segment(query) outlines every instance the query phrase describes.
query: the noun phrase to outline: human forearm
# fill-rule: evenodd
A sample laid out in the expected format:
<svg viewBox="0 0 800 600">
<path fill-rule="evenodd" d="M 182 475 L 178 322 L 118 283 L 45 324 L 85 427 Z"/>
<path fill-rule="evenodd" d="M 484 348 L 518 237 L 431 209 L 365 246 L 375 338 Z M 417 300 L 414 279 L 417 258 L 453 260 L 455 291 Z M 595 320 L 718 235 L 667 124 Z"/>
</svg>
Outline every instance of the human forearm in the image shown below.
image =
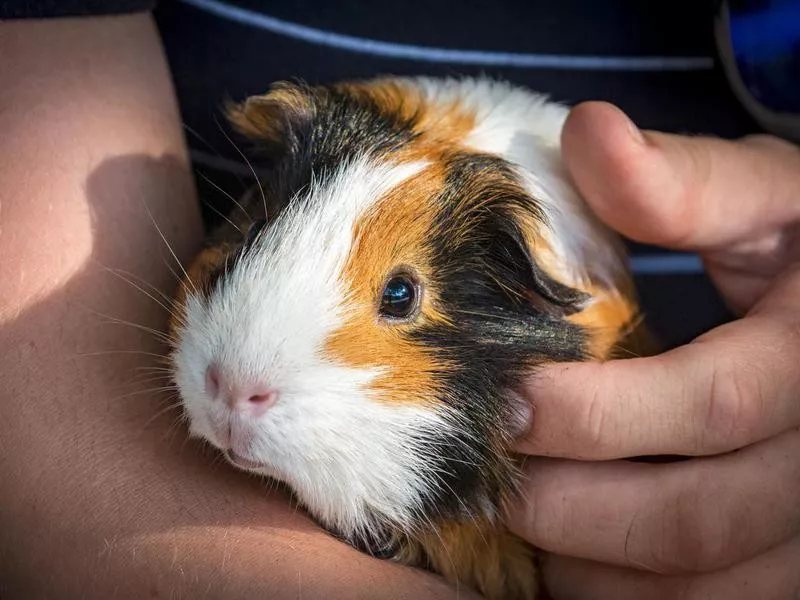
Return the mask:
<svg viewBox="0 0 800 600">
<path fill-rule="evenodd" d="M 143 16 L 0 23 L 0 318 L 0 370 L 4 375 L 0 399 L 0 596 L 4 598 L 141 597 L 151 593 L 182 597 L 325 597 L 412 598 L 452 597 L 453 593 L 437 580 L 362 555 L 329 538 L 279 495 L 267 495 L 264 484 L 231 472 L 188 443 L 173 411 L 153 417 L 167 405 L 164 394 L 137 392 L 131 381 L 159 364 L 154 355 L 166 350 L 153 336 L 135 327 L 108 323 L 108 317 L 163 331 L 167 314 L 158 304 L 110 272 L 118 269 L 128 280 L 144 280 L 168 295 L 176 282 L 165 261 L 171 257 L 154 225 L 154 220 L 183 262 L 197 249 L 202 233 L 171 85 L 152 22 Z"/>
</svg>

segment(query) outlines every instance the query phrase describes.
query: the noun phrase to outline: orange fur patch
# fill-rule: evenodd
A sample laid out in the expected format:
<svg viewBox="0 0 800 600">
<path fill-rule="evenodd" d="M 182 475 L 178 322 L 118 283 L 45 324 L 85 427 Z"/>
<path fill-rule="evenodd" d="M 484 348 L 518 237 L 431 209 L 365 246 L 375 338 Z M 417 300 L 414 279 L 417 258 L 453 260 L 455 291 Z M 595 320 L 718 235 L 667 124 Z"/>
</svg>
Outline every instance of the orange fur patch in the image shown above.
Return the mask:
<svg viewBox="0 0 800 600">
<path fill-rule="evenodd" d="M 404 333 L 427 322 L 447 323 L 446 318 L 438 308 L 436 288 L 430 283 L 431 257 L 425 254 L 425 240 L 437 211 L 432 202 L 443 184 L 444 172 L 434 165 L 389 192 L 357 223 L 354 233 L 355 243 L 343 273 L 343 279 L 349 291 L 347 301 L 347 320 L 327 341 L 325 352 L 334 361 L 358 368 L 381 368 L 387 370 L 373 382 L 372 387 L 381 398 L 399 402 L 426 402 L 432 399 L 434 374 L 448 369 L 448 365 L 435 355 L 435 349 L 428 349 L 408 340 Z M 412 266 L 421 280 L 422 292 L 420 313 L 413 323 L 387 323 L 379 317 L 378 310 L 383 288 L 394 269 L 402 265 Z"/>
<path fill-rule="evenodd" d="M 301 87 L 285 82 L 275 83 L 267 94 L 248 97 L 243 104 L 229 104 L 227 108 L 228 119 L 239 132 L 253 139 L 259 139 L 277 143 L 281 142 L 286 135 L 284 114 L 288 113 L 303 114 L 311 114 L 313 106 L 307 93 Z"/>
<path fill-rule="evenodd" d="M 394 156 L 402 162 L 423 159 L 435 161 L 459 148 L 467 136 L 474 128 L 476 123 L 474 111 L 468 111 L 456 100 L 449 104 L 433 104 L 426 100 L 419 88 L 387 77 L 364 82 L 343 83 L 335 87 L 354 97 L 363 99 L 373 103 L 380 112 L 387 115 L 397 115 L 403 120 L 412 123 L 412 130 L 419 136 Z"/>
<path fill-rule="evenodd" d="M 172 312 L 170 316 L 169 327 L 173 336 L 185 319 L 186 307 L 186 302 L 189 295 L 197 294 L 206 295 L 211 291 L 208 289 L 209 277 L 216 267 L 221 264 L 230 250 L 228 244 L 223 244 L 215 246 L 208 247 L 201 251 L 186 270 L 186 275 L 181 280 L 175 295 Z"/>
<path fill-rule="evenodd" d="M 583 310 L 567 318 L 571 322 L 582 327 L 589 336 L 589 342 L 587 350 L 590 357 L 595 360 L 609 359 L 616 349 L 619 342 L 635 326 L 638 315 L 638 310 L 635 302 L 617 290 L 607 290 L 592 286 L 587 290 L 594 298 L 591 304 Z"/>
</svg>

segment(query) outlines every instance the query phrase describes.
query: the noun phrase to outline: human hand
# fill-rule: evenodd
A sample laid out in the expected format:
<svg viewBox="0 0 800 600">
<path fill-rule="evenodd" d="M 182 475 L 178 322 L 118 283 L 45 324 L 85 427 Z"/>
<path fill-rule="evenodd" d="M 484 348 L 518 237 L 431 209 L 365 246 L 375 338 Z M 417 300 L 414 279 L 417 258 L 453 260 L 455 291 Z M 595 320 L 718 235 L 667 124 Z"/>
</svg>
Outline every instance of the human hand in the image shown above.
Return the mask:
<svg viewBox="0 0 800 600">
<path fill-rule="evenodd" d="M 588 103 L 573 110 L 563 133 L 563 156 L 579 189 L 601 219 L 633 240 L 699 252 L 713 281 L 730 307 L 743 318 L 710 331 L 689 344 L 655 357 L 547 367 L 523 390 L 534 406 L 533 424 L 517 448 L 529 456 L 523 502 L 511 511 L 509 527 L 550 554 L 544 564 L 545 578 L 555 599 L 785 599 L 800 594 L 800 255 L 800 149 L 764 135 L 734 142 L 639 132 L 619 110 L 606 104 Z M 649 465 L 619 460 L 626 457 L 677 454 L 694 457 L 691 461 Z"/>
</svg>

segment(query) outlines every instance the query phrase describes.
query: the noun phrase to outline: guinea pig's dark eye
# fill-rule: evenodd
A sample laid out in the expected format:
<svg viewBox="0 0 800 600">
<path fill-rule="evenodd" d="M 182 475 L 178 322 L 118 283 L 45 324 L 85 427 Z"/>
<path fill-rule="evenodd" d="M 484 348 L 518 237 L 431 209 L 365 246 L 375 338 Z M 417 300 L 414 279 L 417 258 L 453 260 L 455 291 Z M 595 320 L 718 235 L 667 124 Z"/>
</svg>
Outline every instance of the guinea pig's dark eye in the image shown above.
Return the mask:
<svg viewBox="0 0 800 600">
<path fill-rule="evenodd" d="M 267 219 L 260 219 L 252 222 L 249 227 L 245 237 L 245 245 L 250 245 L 255 239 L 267 223 Z"/>
<path fill-rule="evenodd" d="M 418 287 L 410 277 L 406 275 L 397 275 L 388 280 L 384 288 L 381 299 L 380 312 L 382 316 L 394 319 L 402 319 L 410 316 L 417 310 L 419 293 Z"/>
</svg>

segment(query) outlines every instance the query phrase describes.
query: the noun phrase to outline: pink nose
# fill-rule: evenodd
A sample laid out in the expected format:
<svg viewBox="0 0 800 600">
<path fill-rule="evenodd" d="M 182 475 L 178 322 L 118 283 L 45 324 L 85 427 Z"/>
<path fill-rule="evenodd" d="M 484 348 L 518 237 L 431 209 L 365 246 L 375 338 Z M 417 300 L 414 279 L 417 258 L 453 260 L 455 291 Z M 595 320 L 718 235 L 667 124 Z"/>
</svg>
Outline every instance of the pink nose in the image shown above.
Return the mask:
<svg viewBox="0 0 800 600">
<path fill-rule="evenodd" d="M 278 395 L 276 391 L 265 384 L 243 384 L 235 381 L 231 378 L 225 376 L 217 366 L 211 364 L 206 372 L 206 392 L 215 400 L 225 402 L 232 410 L 255 417 L 264 414 L 277 400 Z"/>
</svg>

